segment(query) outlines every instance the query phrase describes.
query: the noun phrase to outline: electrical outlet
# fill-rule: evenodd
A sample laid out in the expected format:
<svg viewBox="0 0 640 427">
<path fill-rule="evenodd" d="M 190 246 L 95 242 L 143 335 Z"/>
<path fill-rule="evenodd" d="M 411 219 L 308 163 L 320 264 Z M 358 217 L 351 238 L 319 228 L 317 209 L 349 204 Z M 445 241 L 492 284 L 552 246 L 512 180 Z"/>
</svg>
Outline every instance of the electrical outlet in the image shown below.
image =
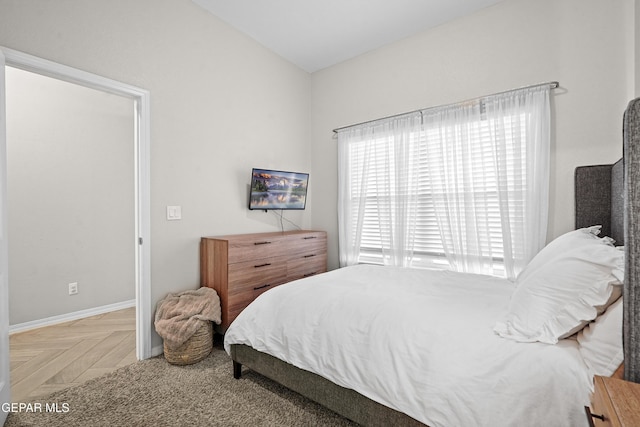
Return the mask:
<svg viewBox="0 0 640 427">
<path fill-rule="evenodd" d="M 69 295 L 74 295 L 78 293 L 78 282 L 68 283 Z"/>
</svg>

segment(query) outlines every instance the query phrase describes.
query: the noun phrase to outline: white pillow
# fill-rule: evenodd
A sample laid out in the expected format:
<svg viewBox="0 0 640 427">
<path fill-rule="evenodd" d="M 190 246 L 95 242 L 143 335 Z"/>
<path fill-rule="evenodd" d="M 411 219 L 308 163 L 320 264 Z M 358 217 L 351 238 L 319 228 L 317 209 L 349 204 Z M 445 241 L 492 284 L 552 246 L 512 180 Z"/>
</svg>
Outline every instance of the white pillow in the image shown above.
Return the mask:
<svg viewBox="0 0 640 427">
<path fill-rule="evenodd" d="M 613 274 L 621 283 L 624 283 L 624 263 L 618 268 L 614 269 Z M 620 251 L 624 254 L 625 247 L 623 246 L 617 246 L 616 249 Z"/>
<path fill-rule="evenodd" d="M 594 375 L 607 376 L 611 376 L 617 369 L 623 361 L 624 356 L 622 332 L 623 312 L 623 307 L 622 298 L 620 298 L 608 308 L 605 313 L 599 316 L 596 320 L 585 327 L 577 336 L 577 340 L 580 345 L 579 350 L 588 367 Z"/>
<path fill-rule="evenodd" d="M 596 229 L 592 227 L 571 232 L 557 238 L 539 253 L 516 280 L 516 287 L 510 301 L 509 310 L 503 319 L 496 323 L 494 331 L 502 337 L 522 342 L 533 342 L 537 341 L 552 344 L 579 331 L 590 321 L 594 319 L 612 302 L 619 297 L 621 284 L 612 273 L 616 269 L 623 269 L 624 261 L 624 252 L 615 249 L 610 238 L 598 238 L 594 233 Z"/>
<path fill-rule="evenodd" d="M 518 284 L 540 267 L 555 259 L 566 251 L 575 247 L 581 244 L 586 240 L 592 241 L 594 236 L 598 236 L 601 230 L 601 225 L 596 225 L 590 227 L 574 230 L 566 233 L 558 237 L 547 245 L 535 256 L 518 276 L 516 280 L 516 286 Z M 605 241 L 613 243 L 612 239 L 605 237 Z"/>
</svg>

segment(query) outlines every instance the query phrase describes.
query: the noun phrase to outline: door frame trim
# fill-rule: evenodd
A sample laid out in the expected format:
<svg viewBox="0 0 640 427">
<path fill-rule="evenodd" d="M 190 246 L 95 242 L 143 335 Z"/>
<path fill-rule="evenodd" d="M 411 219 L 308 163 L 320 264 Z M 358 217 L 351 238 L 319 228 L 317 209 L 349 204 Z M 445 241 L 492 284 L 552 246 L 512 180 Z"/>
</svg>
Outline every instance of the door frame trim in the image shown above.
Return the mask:
<svg viewBox="0 0 640 427">
<path fill-rule="evenodd" d="M 5 65 L 87 87 L 129 98 L 134 101 L 135 131 L 135 199 L 136 263 L 136 354 L 139 361 L 152 357 L 152 326 L 150 250 L 151 246 L 150 231 L 150 92 L 144 89 L 31 55 L 0 46 L 0 50 L 5 55 Z"/>
</svg>

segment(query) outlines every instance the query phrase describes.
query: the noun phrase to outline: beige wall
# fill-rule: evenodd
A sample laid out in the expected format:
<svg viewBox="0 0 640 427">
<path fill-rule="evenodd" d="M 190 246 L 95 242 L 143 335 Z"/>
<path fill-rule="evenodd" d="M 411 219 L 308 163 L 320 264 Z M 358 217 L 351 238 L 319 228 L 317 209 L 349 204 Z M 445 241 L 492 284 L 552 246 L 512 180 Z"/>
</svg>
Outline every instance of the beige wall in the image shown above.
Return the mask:
<svg viewBox="0 0 640 427">
<path fill-rule="evenodd" d="M 276 230 L 278 226 L 274 216 L 246 210 L 246 194 L 251 166 L 312 172 L 308 209 L 287 216 L 302 226 L 328 230 L 330 246 L 330 267 L 337 267 L 336 140 L 332 138 L 332 128 L 414 109 L 445 104 L 534 83 L 558 79 L 563 87 L 554 93 L 550 238 L 573 227 L 573 171 L 576 165 L 612 162 L 621 155 L 621 114 L 634 89 L 630 69 L 638 70 L 638 46 L 634 43 L 635 59 L 629 59 L 629 34 L 638 34 L 638 0 L 507 0 L 495 6 L 311 75 L 307 74 L 205 12 L 188 0 L 150 0 L 95 2 L 76 0 L 0 0 L 0 44 L 150 90 L 151 98 L 152 302 L 156 302 L 169 292 L 198 286 L 198 238 L 203 235 Z M 168 222 L 165 218 L 166 205 L 182 205 L 183 221 Z M 635 30 L 625 14 L 635 5 Z"/>
<path fill-rule="evenodd" d="M 330 267 L 337 267 L 337 228 L 335 191 L 337 187 L 337 152 L 331 129 L 338 127 L 425 107 L 441 105 L 536 83 L 558 80 L 562 87 L 553 92 L 553 113 L 549 239 L 573 228 L 573 169 L 579 165 L 608 163 L 618 159 L 622 152 L 621 127 L 623 111 L 632 93 L 628 39 L 633 32 L 626 18 L 632 0 L 537 0 L 507 0 L 494 6 L 314 74 L 312 82 L 312 131 L 313 173 L 326 187 L 334 190 L 314 195 L 313 227 L 328 230 L 330 246 Z"/>
<path fill-rule="evenodd" d="M 310 172 L 310 75 L 228 26 L 188 0 L 118 0 L 103 2 L 76 0 L 0 0 L 0 45 L 147 89 L 151 95 L 151 289 L 153 306 L 168 293 L 199 287 L 199 237 L 206 235 L 279 230 L 279 222 L 275 216 L 246 209 L 251 166 Z M 310 227 L 310 213 L 314 205 L 314 183 L 320 183 L 312 177 L 307 211 L 288 213 L 286 217 L 303 227 Z M 182 205 L 182 220 L 168 222 L 166 218 L 166 205 Z M 152 346 L 161 345 L 160 337 L 154 334 Z"/>
<path fill-rule="evenodd" d="M 16 69 L 7 67 L 6 81 L 7 97 L 8 212 L 10 325 L 14 325 L 135 299 L 134 160 L 134 120 L 132 100 Z M 70 282 L 78 283 L 79 293 L 71 296 L 67 293 Z"/>
</svg>

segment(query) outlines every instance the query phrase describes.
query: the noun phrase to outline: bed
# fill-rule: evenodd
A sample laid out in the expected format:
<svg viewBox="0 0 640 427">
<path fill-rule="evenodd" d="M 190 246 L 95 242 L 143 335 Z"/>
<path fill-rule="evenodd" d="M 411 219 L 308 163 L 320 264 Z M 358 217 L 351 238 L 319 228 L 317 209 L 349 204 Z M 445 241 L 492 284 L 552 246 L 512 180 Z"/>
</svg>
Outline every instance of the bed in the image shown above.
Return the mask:
<svg viewBox="0 0 640 427">
<path fill-rule="evenodd" d="M 576 170 L 576 229 L 554 240 L 533 259 L 514 283 L 500 278 L 443 271 L 406 269 L 366 265 L 352 266 L 282 285 L 260 296 L 236 318 L 225 334 L 224 346 L 233 359 L 235 377 L 240 379 L 243 365 L 260 373 L 362 425 L 427 425 L 431 426 L 476 425 L 561 425 L 573 426 L 588 425 L 584 410 L 593 389 L 593 375 L 612 375 L 624 360 L 625 378 L 633 380 L 638 352 L 634 348 L 638 317 L 635 312 L 636 242 L 640 186 L 633 183 L 640 167 L 640 99 L 630 103 L 625 116 L 624 159 L 613 165 L 583 167 Z M 622 350 L 623 317 L 625 346 Z"/>
</svg>

